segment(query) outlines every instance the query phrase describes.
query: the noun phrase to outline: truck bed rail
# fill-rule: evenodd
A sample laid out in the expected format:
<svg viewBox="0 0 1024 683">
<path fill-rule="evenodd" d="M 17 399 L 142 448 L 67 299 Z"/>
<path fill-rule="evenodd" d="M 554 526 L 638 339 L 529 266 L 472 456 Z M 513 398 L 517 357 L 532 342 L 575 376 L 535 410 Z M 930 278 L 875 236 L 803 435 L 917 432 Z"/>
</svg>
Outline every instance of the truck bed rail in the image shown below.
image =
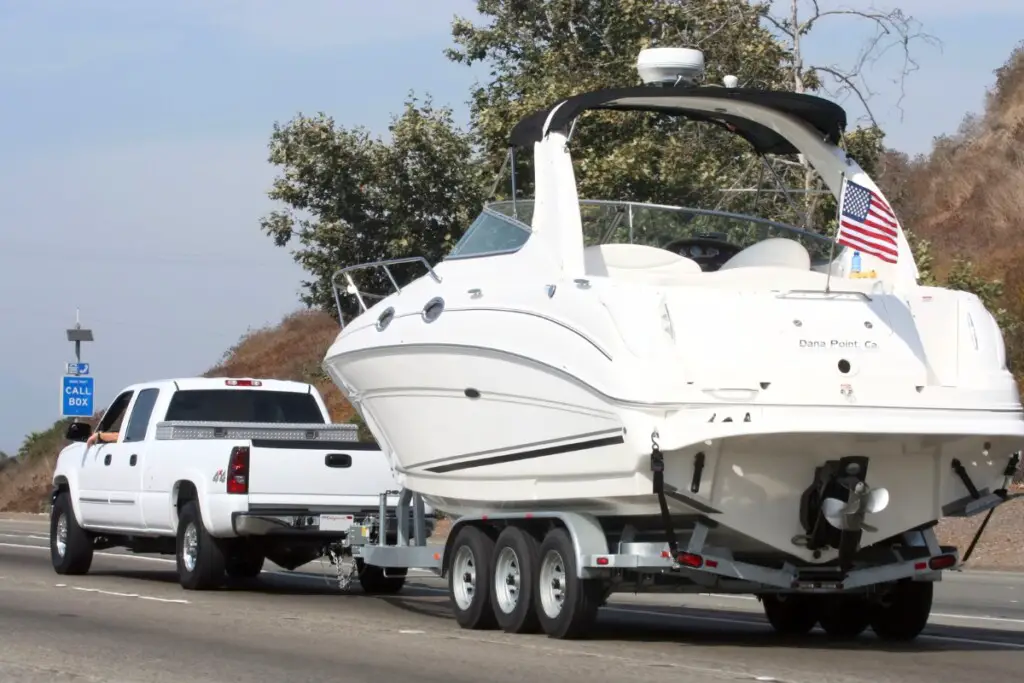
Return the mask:
<svg viewBox="0 0 1024 683">
<path fill-rule="evenodd" d="M 243 423 L 200 421 L 163 421 L 156 424 L 156 440 L 260 439 L 279 441 L 358 442 L 358 426 L 349 424 L 287 423 L 274 424 L 260 423 Z"/>
</svg>

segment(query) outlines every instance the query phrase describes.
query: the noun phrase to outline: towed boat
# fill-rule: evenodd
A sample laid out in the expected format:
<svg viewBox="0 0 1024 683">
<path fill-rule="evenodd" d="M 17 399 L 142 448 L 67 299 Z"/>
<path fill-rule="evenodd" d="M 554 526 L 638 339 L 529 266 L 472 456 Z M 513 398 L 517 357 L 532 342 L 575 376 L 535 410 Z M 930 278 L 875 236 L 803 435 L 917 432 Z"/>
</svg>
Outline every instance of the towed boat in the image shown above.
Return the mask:
<svg viewBox="0 0 1024 683">
<path fill-rule="evenodd" d="M 449 254 L 437 264 L 413 257 L 345 267 L 334 278 L 342 327 L 322 363 L 390 459 L 401 484 L 434 507 L 458 516 L 559 511 L 587 514 L 631 537 L 668 533 L 672 546 L 700 532 L 702 545 L 728 548 L 736 561 L 852 564 L 872 547 L 947 516 L 970 516 L 1005 502 L 1024 439 L 1024 415 L 997 321 L 973 293 L 920 285 L 914 256 L 892 206 L 872 179 L 840 146 L 847 115 L 838 104 L 807 94 L 696 84 L 704 65 L 699 51 L 659 49 L 642 52 L 639 67 L 645 85 L 583 93 L 558 101 L 520 121 L 510 133 L 510 156 L 532 152 L 535 196 L 488 203 Z M 644 111 L 724 128 L 748 141 L 760 159 L 797 154 L 818 173 L 839 206 L 837 234 L 829 236 L 755 215 L 579 196 L 571 149 L 572 131 L 590 111 Z M 392 290 L 371 304 L 355 280 L 369 271 L 383 273 Z M 412 263 L 424 274 L 400 287 L 392 269 Z M 360 313 L 346 322 L 342 298 L 356 299 Z"/>
</svg>

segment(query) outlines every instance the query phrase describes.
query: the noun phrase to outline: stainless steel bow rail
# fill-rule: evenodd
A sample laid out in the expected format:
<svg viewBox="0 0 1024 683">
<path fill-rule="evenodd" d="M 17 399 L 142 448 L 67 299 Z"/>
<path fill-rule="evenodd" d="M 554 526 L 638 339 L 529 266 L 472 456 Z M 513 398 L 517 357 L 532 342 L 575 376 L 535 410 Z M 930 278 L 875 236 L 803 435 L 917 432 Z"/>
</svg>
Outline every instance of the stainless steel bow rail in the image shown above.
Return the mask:
<svg viewBox="0 0 1024 683">
<path fill-rule="evenodd" d="M 417 262 L 422 263 L 430 276 L 438 283 L 442 281 L 427 260 L 421 256 L 415 256 L 377 261 L 348 266 L 337 271 L 332 277 L 331 281 L 333 293 L 339 317 L 340 327 L 344 329 L 345 324 L 339 288 L 338 278 L 344 276 L 346 283 L 344 290 L 345 295 L 354 295 L 363 313 L 368 309 L 363 297 L 383 298 L 388 295 L 375 294 L 368 292 L 362 292 L 352 279 L 351 273 L 355 271 L 380 268 L 384 270 L 393 288 L 391 293 L 401 293 L 402 289 L 390 269 L 391 266 Z"/>
</svg>

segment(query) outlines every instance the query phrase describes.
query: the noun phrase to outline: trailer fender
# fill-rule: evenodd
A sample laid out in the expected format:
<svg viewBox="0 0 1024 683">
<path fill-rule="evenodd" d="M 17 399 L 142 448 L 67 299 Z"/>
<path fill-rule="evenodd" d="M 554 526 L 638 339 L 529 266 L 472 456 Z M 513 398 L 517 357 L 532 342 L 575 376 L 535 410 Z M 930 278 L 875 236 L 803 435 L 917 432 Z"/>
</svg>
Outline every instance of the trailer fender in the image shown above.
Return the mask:
<svg viewBox="0 0 1024 683">
<path fill-rule="evenodd" d="M 609 554 L 607 539 L 599 520 L 594 515 L 572 512 L 531 512 L 529 513 L 502 513 L 498 515 L 469 515 L 461 517 L 454 521 L 445 543 L 442 566 L 442 576 L 446 576 L 450 566 L 451 548 L 461 529 L 466 526 L 477 526 L 487 531 L 511 525 L 527 528 L 536 528 L 535 521 L 542 521 L 563 527 L 570 533 L 576 556 L 577 576 L 582 579 L 600 577 L 600 571 L 588 567 L 592 556 Z"/>
</svg>

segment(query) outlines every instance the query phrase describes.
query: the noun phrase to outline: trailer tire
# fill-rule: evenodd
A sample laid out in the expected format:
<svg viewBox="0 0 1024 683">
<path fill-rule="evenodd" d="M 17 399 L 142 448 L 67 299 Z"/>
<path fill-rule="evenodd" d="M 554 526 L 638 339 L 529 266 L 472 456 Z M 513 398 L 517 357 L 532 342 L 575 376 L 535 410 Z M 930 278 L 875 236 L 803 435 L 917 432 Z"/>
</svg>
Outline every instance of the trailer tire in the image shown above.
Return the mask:
<svg viewBox="0 0 1024 683">
<path fill-rule="evenodd" d="M 934 586 L 933 582 L 901 581 L 895 585 L 890 593 L 883 598 L 883 602 L 872 605 L 870 626 L 882 641 L 899 642 L 913 641 L 923 630 L 927 624 L 932 606 Z"/>
<path fill-rule="evenodd" d="M 518 527 L 508 526 L 500 533 L 495 543 L 493 568 L 492 603 L 498 626 L 508 633 L 535 633 L 541 630 L 533 597 L 536 589 L 536 576 L 539 553 L 539 543 L 530 533 Z"/>
<path fill-rule="evenodd" d="M 836 640 L 854 639 L 861 635 L 870 625 L 872 613 L 871 605 L 864 596 L 857 595 L 834 595 L 824 596 L 819 615 L 819 624 L 829 637 Z"/>
<path fill-rule="evenodd" d="M 207 590 L 221 587 L 225 579 L 225 555 L 222 540 L 209 535 L 203 523 L 196 500 L 189 500 L 181 509 L 176 537 L 176 562 L 180 585 L 187 590 Z"/>
<path fill-rule="evenodd" d="M 396 568 L 385 569 L 374 565 L 367 565 L 362 558 L 355 558 L 359 581 L 364 593 L 371 595 L 389 595 L 399 593 L 404 587 L 406 581 L 407 570 Z"/>
<path fill-rule="evenodd" d="M 466 525 L 461 528 L 451 546 L 451 564 L 448 571 L 448 585 L 454 615 L 459 626 L 465 629 L 478 630 L 492 629 L 497 625 L 491 601 L 492 572 L 494 541 L 480 529 L 474 526 Z"/>
<path fill-rule="evenodd" d="M 819 621 L 819 603 L 807 595 L 787 595 L 765 594 L 760 596 L 765 615 L 770 624 L 776 632 L 785 635 L 805 635 L 810 632 Z"/>
<path fill-rule="evenodd" d="M 51 561 L 55 572 L 60 575 L 84 575 L 90 570 L 94 552 L 94 546 L 92 536 L 78 524 L 68 491 L 60 491 L 51 509 L 50 536 Z"/>
<path fill-rule="evenodd" d="M 604 597 L 604 587 L 599 580 L 579 578 L 577 574 L 577 561 L 574 545 L 568 531 L 560 526 L 549 531 L 540 546 L 537 578 L 537 589 L 534 596 L 536 613 L 544 632 L 551 638 L 562 639 L 580 638 L 590 630 L 596 621 L 597 612 Z"/>
</svg>

